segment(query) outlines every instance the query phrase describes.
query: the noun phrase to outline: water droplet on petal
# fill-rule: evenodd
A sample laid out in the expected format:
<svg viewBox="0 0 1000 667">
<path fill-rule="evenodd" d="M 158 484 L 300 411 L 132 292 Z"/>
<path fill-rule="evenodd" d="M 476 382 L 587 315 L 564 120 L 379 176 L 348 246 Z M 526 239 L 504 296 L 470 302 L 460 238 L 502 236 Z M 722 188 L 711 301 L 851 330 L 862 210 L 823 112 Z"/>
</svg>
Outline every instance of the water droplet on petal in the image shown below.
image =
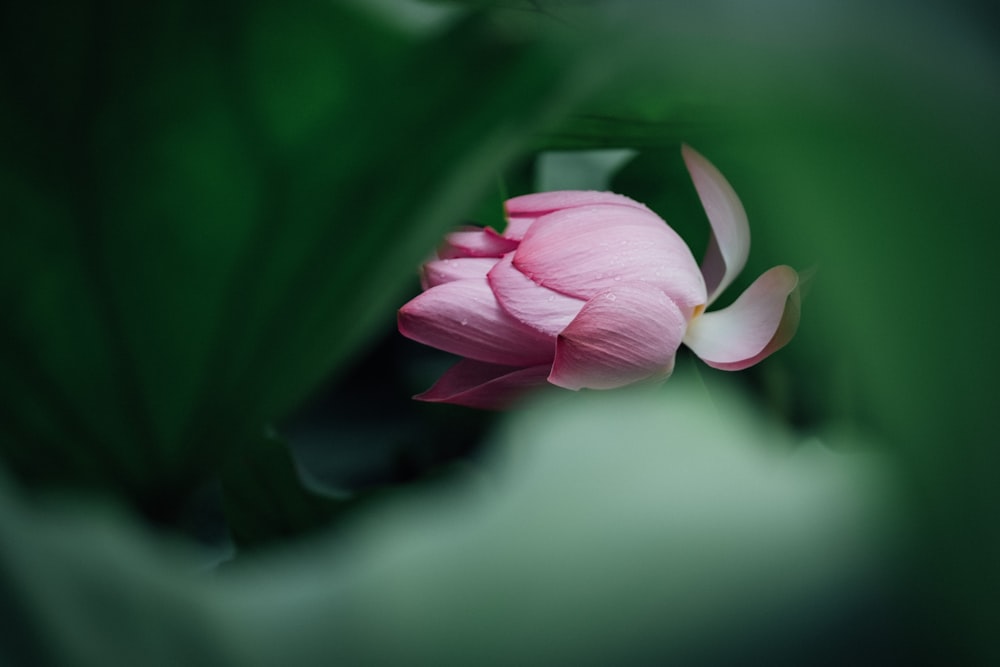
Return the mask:
<svg viewBox="0 0 1000 667">
<path fill-rule="evenodd" d="M 462 326 L 466 326 L 468 324 L 468 320 L 467 319 L 463 319 L 459 322 Z"/>
</svg>

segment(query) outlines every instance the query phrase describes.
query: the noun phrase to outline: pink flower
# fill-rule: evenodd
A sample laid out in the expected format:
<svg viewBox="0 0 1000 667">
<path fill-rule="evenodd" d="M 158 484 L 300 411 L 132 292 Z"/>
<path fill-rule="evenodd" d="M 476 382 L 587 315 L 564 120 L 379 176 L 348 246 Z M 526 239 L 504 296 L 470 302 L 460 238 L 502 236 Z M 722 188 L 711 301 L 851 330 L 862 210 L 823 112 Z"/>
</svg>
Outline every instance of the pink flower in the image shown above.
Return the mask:
<svg viewBox="0 0 1000 667">
<path fill-rule="evenodd" d="M 618 194 L 588 191 L 544 192 L 507 200 L 508 226 L 502 235 L 489 228 L 464 228 L 449 234 L 436 259 L 423 266 L 424 292 L 399 309 L 398 330 L 408 338 L 464 357 L 417 399 L 485 408 L 501 408 L 526 389 L 548 383 L 568 389 L 609 389 L 644 381 L 665 380 L 672 372 L 677 349 L 683 342 L 710 367 L 734 371 L 752 366 L 786 344 L 794 334 L 799 321 L 798 274 L 788 266 L 777 266 L 762 274 L 729 308 L 704 312 L 745 266 L 750 246 L 749 225 L 741 202 L 722 174 L 700 154 L 684 145 L 682 154 L 713 229 L 709 245 L 700 268 L 686 244 L 663 220 L 643 205 Z"/>
</svg>

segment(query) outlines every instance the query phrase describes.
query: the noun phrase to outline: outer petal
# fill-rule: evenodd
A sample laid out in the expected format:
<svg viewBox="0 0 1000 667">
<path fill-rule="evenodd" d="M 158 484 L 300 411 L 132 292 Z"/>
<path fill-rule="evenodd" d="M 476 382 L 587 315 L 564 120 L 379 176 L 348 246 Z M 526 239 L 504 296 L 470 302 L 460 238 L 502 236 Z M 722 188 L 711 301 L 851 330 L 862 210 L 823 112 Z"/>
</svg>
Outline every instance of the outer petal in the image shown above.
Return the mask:
<svg viewBox="0 0 1000 667">
<path fill-rule="evenodd" d="M 431 402 L 447 403 L 485 409 L 502 409 L 518 398 L 526 391 L 545 384 L 550 368 L 549 364 L 521 368 L 483 363 L 466 359 L 460 361 L 452 367 L 428 390 L 414 397 L 416 399 Z"/>
<path fill-rule="evenodd" d="M 600 204 L 623 205 L 649 211 L 646 206 L 623 195 L 600 191 L 551 191 L 524 195 L 509 199 L 505 204 L 509 225 L 503 236 L 520 240 L 530 223 L 540 217 L 563 209 Z"/>
<path fill-rule="evenodd" d="M 580 313 L 558 338 L 555 361 L 548 379 L 552 384 L 574 390 L 582 388 L 609 389 L 649 379 L 665 379 L 672 371 L 676 352 L 684 335 L 687 323 L 685 316 L 675 302 L 657 288 L 644 283 L 625 283 L 600 293 L 586 303 Z"/>
<path fill-rule="evenodd" d="M 467 258 L 441 259 L 428 262 L 422 267 L 422 285 L 425 290 L 443 283 L 467 279 L 485 279 L 488 273 L 499 260 L 493 258 L 465 257 Z"/>
<path fill-rule="evenodd" d="M 702 270 L 708 292 L 708 304 L 712 303 L 716 298 L 733 280 L 745 266 L 750 248 L 750 231 L 745 211 L 736 193 L 722 174 L 707 159 L 685 144 L 681 150 L 688 170 L 711 225 L 712 231 L 707 251 L 702 263 Z"/>
<path fill-rule="evenodd" d="M 487 279 L 501 307 L 508 313 L 520 321 L 546 334 L 554 336 L 561 332 L 579 313 L 584 304 L 584 300 L 564 295 L 535 283 L 512 265 L 512 253 L 499 261 L 488 274 Z"/>
<path fill-rule="evenodd" d="M 526 366 L 550 363 L 554 353 L 554 338 L 546 336 L 522 324 L 501 309 L 485 280 L 458 280 L 436 286 L 418 296 L 403 306 L 398 312 L 398 328 L 403 335 L 422 343 L 454 354 L 489 363 L 517 366 Z"/>
<path fill-rule="evenodd" d="M 491 228 L 466 227 L 450 233 L 445 238 L 445 242 L 438 251 L 439 258 L 443 259 L 475 257 L 487 257 L 500 258 L 505 254 L 514 250 L 518 245 L 517 241 L 503 237 Z"/>
<path fill-rule="evenodd" d="M 527 232 L 514 256 L 514 265 L 536 283 L 567 295 L 587 300 L 599 293 L 624 282 L 644 282 L 659 288 L 673 299 L 687 315 L 704 302 L 706 294 L 702 275 L 687 245 L 664 221 L 651 212 L 636 207 L 606 204 L 578 207 L 555 212 L 538 219 Z"/>
<path fill-rule="evenodd" d="M 755 364 L 787 343 L 795 333 L 799 321 L 798 274 L 788 266 L 777 266 L 764 273 L 730 306 L 722 310 L 703 314 L 690 324 L 684 343 L 710 366 L 724 370 L 740 370 Z"/>
</svg>

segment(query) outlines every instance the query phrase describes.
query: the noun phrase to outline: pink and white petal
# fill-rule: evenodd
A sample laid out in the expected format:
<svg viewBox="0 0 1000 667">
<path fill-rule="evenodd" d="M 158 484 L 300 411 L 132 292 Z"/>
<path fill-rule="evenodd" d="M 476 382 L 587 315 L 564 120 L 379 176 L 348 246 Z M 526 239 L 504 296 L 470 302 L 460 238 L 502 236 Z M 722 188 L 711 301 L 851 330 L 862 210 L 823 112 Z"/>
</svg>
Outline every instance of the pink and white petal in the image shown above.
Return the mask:
<svg viewBox="0 0 1000 667">
<path fill-rule="evenodd" d="M 604 204 L 572 208 L 549 214 L 537 220 L 528 231 L 514 255 L 513 265 L 536 283 L 566 295 L 586 300 L 603 291 L 623 282 L 645 282 L 666 292 L 688 316 L 696 307 L 705 304 L 706 292 L 702 275 L 687 245 L 664 221 L 651 212 L 634 207 Z"/>
<path fill-rule="evenodd" d="M 677 304 L 659 289 L 645 283 L 625 283 L 599 293 L 586 303 L 580 313 L 558 337 L 555 358 L 548 381 L 566 389 L 611 389 L 642 381 L 666 379 L 672 371 L 676 352 L 682 340 L 687 324 L 685 315 Z"/>
<path fill-rule="evenodd" d="M 800 289 L 796 287 L 789 297 L 777 331 L 762 351 L 750 359 L 728 364 L 714 364 L 715 368 L 728 371 L 737 371 L 755 365 L 783 347 L 789 342 L 796 332 L 799 324 L 801 308 L 801 300 Z"/>
<path fill-rule="evenodd" d="M 738 370 L 751 366 L 786 344 L 795 333 L 799 321 L 798 274 L 789 266 L 777 266 L 764 273 L 730 306 L 722 310 L 705 313 L 690 323 L 684 342 L 692 351 L 710 366 L 724 370 Z"/>
<path fill-rule="evenodd" d="M 464 227 L 446 235 L 444 243 L 438 250 L 438 258 L 445 259 L 480 257 L 500 258 L 505 254 L 514 250 L 518 246 L 518 242 L 504 237 L 491 228 Z"/>
<path fill-rule="evenodd" d="M 415 399 L 430 402 L 446 403 L 484 409 L 503 409 L 519 398 L 527 391 L 547 384 L 546 379 L 550 370 L 550 364 L 537 365 L 523 368 L 485 363 L 464 359 L 453 366 L 428 390 L 415 396 Z"/>
<path fill-rule="evenodd" d="M 400 308 L 398 315 L 398 327 L 401 334 L 418 342 L 461 356 L 489 363 L 517 366 L 523 366 L 550 363 L 554 354 L 554 337 L 546 336 L 520 323 L 500 308 L 486 280 L 457 280 L 436 286 L 422 293 Z"/>
<path fill-rule="evenodd" d="M 462 257 L 464 258 L 444 259 L 434 260 L 426 263 L 422 268 L 421 282 L 425 290 L 438 285 L 456 280 L 477 279 L 485 279 L 489 272 L 497 262 L 497 258 Z"/>
<path fill-rule="evenodd" d="M 709 245 L 702 263 L 702 270 L 708 292 L 708 304 L 712 303 L 723 290 L 729 285 L 745 266 L 750 248 L 750 230 L 745 210 L 738 196 L 721 172 L 705 158 L 689 146 L 682 145 L 682 155 L 712 228 Z"/>
<path fill-rule="evenodd" d="M 512 265 L 512 253 L 499 260 L 486 277 L 501 307 L 508 313 L 523 323 L 547 335 L 554 336 L 561 332 L 580 311 L 584 304 L 584 300 L 564 295 L 535 283 Z"/>
</svg>

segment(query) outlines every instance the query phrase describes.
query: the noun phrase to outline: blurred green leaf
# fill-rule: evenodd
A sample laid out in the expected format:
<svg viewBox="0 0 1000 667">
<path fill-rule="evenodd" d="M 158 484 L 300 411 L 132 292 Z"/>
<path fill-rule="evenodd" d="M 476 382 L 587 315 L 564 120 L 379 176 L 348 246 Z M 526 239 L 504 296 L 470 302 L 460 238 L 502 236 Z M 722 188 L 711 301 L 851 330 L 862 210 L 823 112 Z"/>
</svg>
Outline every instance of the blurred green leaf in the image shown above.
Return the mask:
<svg viewBox="0 0 1000 667">
<path fill-rule="evenodd" d="M 473 17 L 443 31 L 414 37 L 346 5 L 304 0 L 294 3 L 257 2 L 233 11 L 200 3 L 165 3 L 111 12 L 101 2 L 79 9 L 79 36 L 48 53 L 48 44 L 66 36 L 41 10 L 7 9 L 5 47 L 12 55 L 1 89 L 5 151 L 0 159 L 0 186 L 9 215 L 0 243 L 6 258 L 0 297 L 7 319 L 0 351 L 4 413 L 0 445 L 22 477 L 105 485 L 138 499 L 152 514 L 169 516 L 178 499 L 270 420 L 286 412 L 367 340 L 374 326 L 387 324 L 420 259 L 434 246 L 440 233 L 476 206 L 501 171 L 535 133 L 566 112 L 602 78 L 573 47 L 504 33 Z M 58 99 L 48 93 L 62 79 L 84 82 L 85 92 Z M 52 57 L 37 62 L 24 55 L 35 48 Z"/>
<path fill-rule="evenodd" d="M 630 117 L 628 109 L 618 107 L 601 116 L 599 112 L 586 115 L 574 115 L 559 125 L 558 129 L 547 135 L 541 143 L 544 148 L 552 150 L 584 149 L 629 147 L 638 149 L 674 147 L 683 141 L 692 141 L 695 136 L 706 131 L 707 123 L 675 118 L 669 115 L 646 119 Z"/>
<path fill-rule="evenodd" d="M 725 393 L 711 395 L 680 378 L 664 392 L 563 395 L 512 418 L 496 439 L 494 453 L 481 471 L 433 488 L 416 489 L 373 507 L 337 534 L 276 553 L 248 557 L 210 578 L 198 569 L 197 554 L 139 531 L 121 516 L 96 507 L 31 506 L 0 489 L 0 584 L 7 609 L 15 609 L 25 643 L 0 642 L 0 659 L 45 657 L 64 665 L 150 664 L 272 665 L 385 664 L 529 664 L 568 665 L 676 661 L 692 664 L 740 655 L 765 661 L 811 655 L 815 650 L 876 663 L 896 638 L 880 636 L 881 645 L 855 645 L 823 630 L 849 620 L 857 634 L 890 582 L 882 567 L 895 535 L 891 485 L 878 459 L 832 455 L 816 444 L 794 452 L 790 437 L 754 415 L 748 404 Z M 810 633 L 803 647 L 797 630 Z"/>
<path fill-rule="evenodd" d="M 0 663 L 7 665 L 94 667 L 111 664 L 174 665 L 232 665 L 231 652 L 219 630 L 226 626 L 210 596 L 211 583 L 199 569 L 198 556 L 172 542 L 141 533 L 121 515 L 103 507 L 77 502 L 74 512 L 51 500 L 33 508 L 16 497 L 3 479 L 0 490 L 0 601 Z"/>
</svg>

